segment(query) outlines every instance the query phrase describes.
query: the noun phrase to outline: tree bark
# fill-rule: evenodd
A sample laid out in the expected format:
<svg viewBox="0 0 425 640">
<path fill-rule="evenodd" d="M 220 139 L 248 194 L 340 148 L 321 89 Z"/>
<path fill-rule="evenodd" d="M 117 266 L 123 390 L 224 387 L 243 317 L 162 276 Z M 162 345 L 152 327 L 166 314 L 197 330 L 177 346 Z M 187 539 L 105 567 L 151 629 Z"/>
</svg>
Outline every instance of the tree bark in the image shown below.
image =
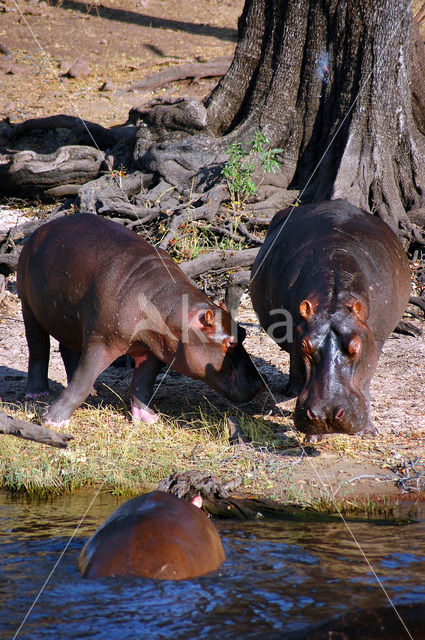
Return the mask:
<svg viewBox="0 0 425 640">
<path fill-rule="evenodd" d="M 69 126 L 79 145 L 87 145 L 87 136 L 94 146 L 60 147 L 53 155 L 19 152 L 6 164 L 0 153 L 0 183 L 19 192 L 24 187 L 41 186 L 47 194 L 75 192 L 76 182 L 86 182 L 78 191 L 75 203 L 81 209 L 126 219 L 133 228 L 156 223 L 169 225 L 163 240 L 164 246 L 179 235 L 181 221 L 207 219 L 218 228 L 223 226 L 217 218 L 230 214 L 214 201 L 208 205 L 208 193 L 217 192 L 217 182 L 225 187 L 221 171 L 228 158 L 226 152 L 233 141 L 247 148 L 257 130 L 262 132 L 274 147 L 282 148 L 278 173 L 257 176 L 269 195 L 264 209 L 258 201 L 247 206 L 248 213 L 283 208 L 291 191 L 304 203 L 341 197 L 379 216 L 409 242 L 425 244 L 421 215 L 425 208 L 425 49 L 413 28 L 411 3 L 407 0 L 246 0 L 239 22 L 238 45 L 228 71 L 204 103 L 191 98 L 151 104 L 131 111 L 127 124 L 107 130 L 90 123 L 76 134 L 73 121 L 61 116 L 31 123 L 31 128 Z M 17 128 L 6 123 L 0 127 L 0 151 L 10 147 L 9 140 L 28 131 L 25 123 Z M 248 242 L 259 243 L 247 219 L 238 230 Z M 183 216 L 182 209 L 193 205 L 193 193 L 202 209 Z M 115 171 L 89 183 L 89 179 L 104 171 L 103 166 Z"/>
<path fill-rule="evenodd" d="M 423 207 L 425 180 L 425 146 L 423 134 L 418 127 L 424 118 L 424 59 L 412 29 L 411 3 L 406 0 L 247 0 L 239 24 L 238 44 L 232 65 L 206 102 L 209 128 L 214 134 L 247 141 L 255 130 L 261 130 L 275 146 L 283 147 L 281 179 L 283 187 L 300 189 L 300 200 L 304 203 L 342 197 L 379 215 L 396 230 L 401 228 L 406 236 L 415 237 L 406 213 Z M 415 120 L 412 108 L 412 67 L 415 71 Z"/>
</svg>

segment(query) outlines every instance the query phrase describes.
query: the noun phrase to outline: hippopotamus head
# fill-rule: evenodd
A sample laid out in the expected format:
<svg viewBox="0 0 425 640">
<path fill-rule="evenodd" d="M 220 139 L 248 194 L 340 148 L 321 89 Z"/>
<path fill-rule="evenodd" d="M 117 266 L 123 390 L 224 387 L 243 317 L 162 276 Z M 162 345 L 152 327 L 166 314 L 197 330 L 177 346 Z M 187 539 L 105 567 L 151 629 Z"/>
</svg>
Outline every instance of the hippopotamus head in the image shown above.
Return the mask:
<svg viewBox="0 0 425 640">
<path fill-rule="evenodd" d="M 201 379 L 211 387 L 231 400 L 238 402 L 248 402 L 264 388 L 260 377 L 248 354 L 242 344 L 246 334 L 245 330 L 234 322 L 224 305 L 218 306 L 212 303 L 203 303 L 192 306 L 190 304 L 187 319 L 182 318 L 183 329 L 176 352 L 173 368 L 193 378 Z"/>
<path fill-rule="evenodd" d="M 304 378 L 304 383 L 298 396 L 294 418 L 296 428 L 310 435 L 336 432 L 349 434 L 360 433 L 366 434 L 375 432 L 369 418 L 369 384 L 376 366 L 378 355 L 374 338 L 366 322 L 367 310 L 365 304 L 358 300 L 349 299 L 336 306 L 333 312 L 321 311 L 320 306 L 309 300 L 301 302 L 299 310 L 302 320 L 295 329 L 294 336 L 293 364 L 294 372 L 298 372 L 298 379 Z"/>
</svg>

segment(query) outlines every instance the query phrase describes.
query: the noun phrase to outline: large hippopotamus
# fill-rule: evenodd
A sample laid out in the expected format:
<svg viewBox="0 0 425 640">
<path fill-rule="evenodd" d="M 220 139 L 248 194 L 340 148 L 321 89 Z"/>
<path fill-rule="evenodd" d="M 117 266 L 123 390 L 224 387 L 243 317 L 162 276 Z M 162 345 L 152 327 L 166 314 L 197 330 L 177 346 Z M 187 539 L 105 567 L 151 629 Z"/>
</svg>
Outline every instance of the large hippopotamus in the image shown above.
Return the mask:
<svg viewBox="0 0 425 640">
<path fill-rule="evenodd" d="M 46 423 L 57 425 L 65 424 L 73 412 L 88 396 L 98 375 L 119 356 L 126 354 L 132 355 L 136 364 L 130 390 L 131 413 L 134 420 L 157 419 L 149 405 L 156 376 L 164 363 L 189 377 L 201 379 L 233 401 L 246 402 L 262 389 L 261 380 L 242 344 L 244 333 L 241 328 L 232 336 L 231 316 L 224 308 L 220 308 L 190 282 L 166 252 L 153 247 L 138 235 L 116 223 L 92 214 L 75 214 L 50 221 L 35 231 L 23 248 L 18 264 L 17 285 L 22 307 L 29 352 L 29 360 L 26 397 L 34 397 L 48 391 L 49 334 L 58 340 L 68 379 L 68 386 L 51 406 L 44 419 Z"/>
<path fill-rule="evenodd" d="M 310 435 L 337 432 L 352 434 L 372 434 L 374 430 L 370 420 L 369 387 L 384 342 L 396 325 L 408 302 L 410 291 L 410 270 L 405 253 L 394 232 L 380 219 L 341 199 L 286 209 L 276 214 L 271 222 L 266 239 L 256 259 L 251 273 L 250 290 L 253 305 L 262 325 L 279 346 L 290 354 L 290 378 L 287 391 L 298 396 L 294 418 L 296 428 Z"/>
<path fill-rule="evenodd" d="M 88 541 L 81 552 L 78 561 L 78 568 L 84 577 L 96 578 L 110 576 L 136 575 L 149 578 L 181 580 L 206 574 L 219 568 L 226 558 L 221 541 L 215 526 L 201 508 L 202 498 L 198 495 L 192 500 L 192 504 L 162 491 L 153 491 L 130 500 L 119 507 Z"/>
</svg>

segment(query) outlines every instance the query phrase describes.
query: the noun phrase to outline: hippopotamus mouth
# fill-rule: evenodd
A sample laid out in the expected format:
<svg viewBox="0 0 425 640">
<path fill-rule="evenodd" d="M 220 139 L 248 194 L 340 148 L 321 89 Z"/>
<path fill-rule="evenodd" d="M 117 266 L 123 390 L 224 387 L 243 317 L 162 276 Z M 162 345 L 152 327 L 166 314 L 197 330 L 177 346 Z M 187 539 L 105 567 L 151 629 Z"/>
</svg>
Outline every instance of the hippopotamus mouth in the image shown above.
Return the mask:
<svg viewBox="0 0 425 640">
<path fill-rule="evenodd" d="M 367 412 L 362 417 L 350 415 L 342 405 L 336 406 L 330 415 L 319 416 L 314 414 L 311 409 L 305 407 L 298 401 L 295 409 L 294 422 L 296 429 L 306 434 L 309 441 L 318 440 L 325 436 L 337 433 L 351 435 L 358 435 L 368 437 L 375 435 L 378 432 L 371 422 Z"/>
<path fill-rule="evenodd" d="M 262 392 L 265 388 L 264 384 L 261 379 L 258 379 L 249 386 L 245 386 L 241 387 L 235 380 L 230 385 L 219 388 L 217 386 L 216 390 L 223 394 L 225 397 L 234 402 L 241 403 L 245 403 L 250 401 Z"/>
</svg>

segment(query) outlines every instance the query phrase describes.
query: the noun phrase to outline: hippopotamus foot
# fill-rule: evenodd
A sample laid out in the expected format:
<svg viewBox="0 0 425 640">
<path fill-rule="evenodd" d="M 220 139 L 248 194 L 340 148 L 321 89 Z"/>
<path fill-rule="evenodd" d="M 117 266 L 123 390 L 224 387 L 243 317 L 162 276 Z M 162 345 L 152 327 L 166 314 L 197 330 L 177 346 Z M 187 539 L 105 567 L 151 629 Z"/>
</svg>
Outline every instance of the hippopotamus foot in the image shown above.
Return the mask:
<svg viewBox="0 0 425 640">
<path fill-rule="evenodd" d="M 135 368 L 131 383 L 130 392 L 130 402 L 132 419 L 135 421 L 157 421 L 159 418 L 149 406 L 151 400 L 153 396 L 154 383 L 157 375 L 163 366 L 162 362 L 150 353 L 148 352 L 140 356 L 134 356 Z"/>
<path fill-rule="evenodd" d="M 56 422 L 49 419 L 43 418 L 42 423 L 46 426 L 51 426 L 56 428 L 67 427 L 68 427 L 69 423 L 69 419 Z"/>
<path fill-rule="evenodd" d="M 41 398 L 46 397 L 50 395 L 50 391 L 48 389 L 47 391 L 43 391 L 35 393 L 29 392 L 28 391 L 25 395 L 25 399 L 34 400 Z"/>
<path fill-rule="evenodd" d="M 34 399 L 40 397 L 49 395 L 50 392 L 48 382 L 48 377 L 47 373 L 48 369 L 48 360 L 36 360 L 30 356 L 29 361 L 28 373 L 25 394 L 25 398 L 29 398 Z"/>
<path fill-rule="evenodd" d="M 159 420 L 159 416 L 151 409 L 146 405 L 140 402 L 135 396 L 131 396 L 130 400 L 131 414 L 133 421 L 147 422 L 148 421 L 155 422 Z"/>
</svg>

